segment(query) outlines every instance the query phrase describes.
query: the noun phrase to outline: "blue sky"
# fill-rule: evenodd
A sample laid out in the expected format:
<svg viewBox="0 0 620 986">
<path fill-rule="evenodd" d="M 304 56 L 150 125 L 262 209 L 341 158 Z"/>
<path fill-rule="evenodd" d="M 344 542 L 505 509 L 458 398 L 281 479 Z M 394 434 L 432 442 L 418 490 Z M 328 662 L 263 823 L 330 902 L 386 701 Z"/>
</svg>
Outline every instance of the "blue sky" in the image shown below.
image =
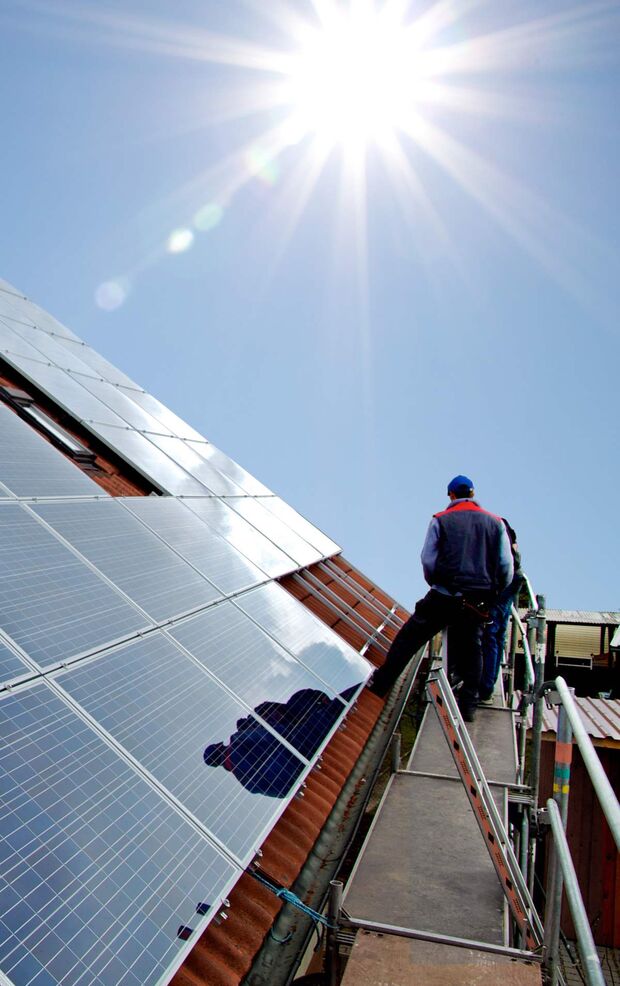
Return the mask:
<svg viewBox="0 0 620 986">
<path fill-rule="evenodd" d="M 518 533 L 527 573 L 552 607 L 620 609 L 615 503 L 620 482 L 618 429 L 619 171 L 620 8 L 616 2 L 400 2 L 401 29 L 420 22 L 429 28 L 416 50 L 423 83 L 409 108 L 417 124 L 391 114 L 390 144 L 370 137 L 363 153 L 337 139 L 319 168 L 317 152 L 328 107 L 321 103 L 308 129 L 273 147 L 290 109 L 269 99 L 307 28 L 321 40 L 320 16 L 335 10 L 348 17 L 349 3 L 134 0 L 115 2 L 3 0 L 0 13 L 3 151 L 0 157 L 3 227 L 0 274 L 31 296 L 342 544 L 346 556 L 407 606 L 424 591 L 418 555 L 430 515 L 444 506 L 446 481 L 457 472 L 472 476 L 483 505 L 508 517 Z M 175 230 L 191 230 L 192 246 L 172 253 L 170 237 Z"/>
</svg>

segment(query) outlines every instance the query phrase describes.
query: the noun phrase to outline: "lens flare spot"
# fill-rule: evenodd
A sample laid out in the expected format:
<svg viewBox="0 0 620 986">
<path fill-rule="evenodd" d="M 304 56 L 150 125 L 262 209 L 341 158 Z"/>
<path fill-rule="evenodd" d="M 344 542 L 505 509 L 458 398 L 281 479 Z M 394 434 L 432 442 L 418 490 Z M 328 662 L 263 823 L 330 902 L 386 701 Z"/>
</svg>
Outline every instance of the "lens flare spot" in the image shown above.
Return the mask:
<svg viewBox="0 0 620 986">
<path fill-rule="evenodd" d="M 192 245 L 194 241 L 194 235 L 191 229 L 185 228 L 180 228 L 172 232 L 168 239 L 166 248 L 169 253 L 174 254 L 182 253 L 188 250 Z"/>
<path fill-rule="evenodd" d="M 208 203 L 197 211 L 193 220 L 194 227 L 201 232 L 209 231 L 217 226 L 222 220 L 224 213 L 223 207 L 216 203 Z"/>
<path fill-rule="evenodd" d="M 278 181 L 280 174 L 278 163 L 273 156 L 268 153 L 265 149 L 258 146 L 254 146 L 249 151 L 246 158 L 246 163 L 249 173 L 262 181 L 267 185 L 274 186 Z"/>
<path fill-rule="evenodd" d="M 113 311 L 122 306 L 125 302 L 129 293 L 130 287 L 128 280 L 124 277 L 103 282 L 95 289 L 95 302 L 98 307 L 106 311 Z"/>
</svg>

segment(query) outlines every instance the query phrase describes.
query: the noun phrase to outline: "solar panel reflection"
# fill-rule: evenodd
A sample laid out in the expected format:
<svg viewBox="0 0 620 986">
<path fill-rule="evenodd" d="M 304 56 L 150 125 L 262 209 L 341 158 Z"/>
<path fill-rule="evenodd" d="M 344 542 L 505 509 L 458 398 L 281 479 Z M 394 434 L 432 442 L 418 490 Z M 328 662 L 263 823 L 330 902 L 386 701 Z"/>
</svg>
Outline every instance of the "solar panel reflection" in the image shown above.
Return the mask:
<svg viewBox="0 0 620 986">
<path fill-rule="evenodd" d="M 158 489 L 174 495 L 203 496 L 210 492 L 203 484 L 189 474 L 152 443 L 145 435 L 124 427 L 112 427 L 98 422 L 103 419 L 92 418 L 87 427 L 139 472 L 153 483 Z M 121 421 L 117 416 L 116 423 L 121 425 Z"/>
<path fill-rule="evenodd" d="M 244 492 L 250 495 L 269 495 L 271 491 L 237 463 L 212 444 L 204 441 L 188 441 L 187 444 L 204 459 L 209 462 L 221 473 L 233 480 Z"/>
<path fill-rule="evenodd" d="M 355 691 L 367 680 L 372 669 L 369 663 L 311 612 L 285 590 L 273 582 L 241 595 L 236 601 L 237 605 L 250 616 L 336 693 Z"/>
<path fill-rule="evenodd" d="M 273 579 L 298 568 L 297 563 L 268 539 L 223 501 L 215 498 L 192 498 L 184 500 L 185 504 L 205 522 L 211 526 L 232 545 Z"/>
<path fill-rule="evenodd" d="M 106 501 L 57 502 L 36 505 L 33 509 L 83 555 L 157 622 L 164 620 L 207 604 L 220 597 L 218 590 L 177 555 L 115 500 L 111 497 Z"/>
<path fill-rule="evenodd" d="M 270 497 L 262 497 L 257 501 L 313 546 L 319 550 L 322 555 L 326 557 L 334 555 L 340 551 L 339 546 L 303 517 L 288 504 L 279 497 L 272 496 Z"/>
<path fill-rule="evenodd" d="M 243 496 L 243 490 L 234 482 L 195 452 L 190 446 L 181 439 L 157 434 L 149 434 L 149 439 L 168 456 L 213 493 L 219 496 Z"/>
<path fill-rule="evenodd" d="M 230 602 L 225 602 L 204 613 L 189 619 L 171 629 L 170 634 L 207 668 L 260 715 L 265 716 L 279 733 L 287 739 L 306 757 L 311 757 L 324 740 L 334 724 L 345 712 L 344 704 L 313 674 L 296 659 L 289 654 Z"/>
<path fill-rule="evenodd" d="M 223 594 L 230 594 L 265 581 L 268 577 L 223 538 L 202 521 L 180 501 L 171 497 L 130 497 L 123 500 L 126 507 L 211 581 Z"/>
<path fill-rule="evenodd" d="M 5 354 L 6 361 L 13 365 L 32 383 L 55 401 L 74 418 L 78 420 L 94 420 L 124 427 L 125 423 L 112 411 L 77 382 L 77 378 L 72 376 L 61 369 L 48 363 L 11 354 Z"/>
<path fill-rule="evenodd" d="M 10 637 L 35 661 L 43 668 L 120 639 L 149 625 L 147 619 L 119 595 L 52 535 L 20 504 L 6 502 L 0 508 L 0 627 Z"/>
<path fill-rule="evenodd" d="M 58 676 L 58 683 L 204 825 L 244 866 L 268 833 L 295 788 L 305 764 L 277 739 L 254 715 L 159 631 L 95 660 L 75 666 Z"/>
<path fill-rule="evenodd" d="M 197 905 L 207 902 L 215 907 L 239 872 L 43 682 L 0 700 L 0 764 L 5 795 L 0 803 L 0 969 L 17 986 L 154 986 L 182 960 L 183 938 L 178 936 L 181 928 L 197 929 Z"/>
<path fill-rule="evenodd" d="M 270 540 L 288 554 L 298 563 L 298 567 L 307 566 L 321 559 L 323 554 L 306 541 L 256 500 L 248 497 L 242 498 L 231 498 L 226 501 L 230 506 Z"/>
<path fill-rule="evenodd" d="M 91 368 L 79 358 L 79 354 L 66 348 L 60 341 L 58 336 L 52 335 L 48 332 L 28 325 L 13 319 L 8 316 L 3 316 L 4 320 L 14 332 L 29 343 L 38 353 L 38 358 L 47 360 L 59 368 L 80 373 L 92 378 L 94 373 Z"/>
</svg>

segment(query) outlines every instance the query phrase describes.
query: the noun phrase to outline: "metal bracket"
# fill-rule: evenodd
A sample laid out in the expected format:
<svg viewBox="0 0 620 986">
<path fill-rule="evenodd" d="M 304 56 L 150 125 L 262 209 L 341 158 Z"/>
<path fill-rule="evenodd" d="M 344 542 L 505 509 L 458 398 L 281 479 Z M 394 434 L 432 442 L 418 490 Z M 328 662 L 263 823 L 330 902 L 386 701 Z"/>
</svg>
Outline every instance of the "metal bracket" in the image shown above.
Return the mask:
<svg viewBox="0 0 620 986">
<path fill-rule="evenodd" d="M 550 688 L 544 692 L 544 697 L 547 708 L 551 709 L 555 706 L 559 706 L 562 701 L 558 691 L 552 688 Z"/>
</svg>

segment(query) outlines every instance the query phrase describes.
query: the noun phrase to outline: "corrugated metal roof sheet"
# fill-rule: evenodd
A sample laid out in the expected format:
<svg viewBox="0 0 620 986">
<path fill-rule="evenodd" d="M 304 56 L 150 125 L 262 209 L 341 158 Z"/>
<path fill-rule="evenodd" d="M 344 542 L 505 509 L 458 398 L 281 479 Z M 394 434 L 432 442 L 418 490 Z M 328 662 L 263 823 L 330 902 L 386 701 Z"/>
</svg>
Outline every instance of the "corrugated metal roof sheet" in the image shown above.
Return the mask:
<svg viewBox="0 0 620 986">
<path fill-rule="evenodd" d="M 546 609 L 546 622 L 573 624 L 598 625 L 620 625 L 620 611 L 586 611 L 551 609 Z"/>
<path fill-rule="evenodd" d="M 620 743 L 620 699 L 604 699 L 575 696 L 575 701 L 586 730 L 594 743 L 600 742 L 605 740 Z M 557 719 L 558 715 L 557 706 L 549 709 L 545 704 L 543 719 L 543 732 L 550 732 L 557 733 Z M 532 720 L 532 706 L 528 710 L 528 724 L 531 728 Z"/>
</svg>

